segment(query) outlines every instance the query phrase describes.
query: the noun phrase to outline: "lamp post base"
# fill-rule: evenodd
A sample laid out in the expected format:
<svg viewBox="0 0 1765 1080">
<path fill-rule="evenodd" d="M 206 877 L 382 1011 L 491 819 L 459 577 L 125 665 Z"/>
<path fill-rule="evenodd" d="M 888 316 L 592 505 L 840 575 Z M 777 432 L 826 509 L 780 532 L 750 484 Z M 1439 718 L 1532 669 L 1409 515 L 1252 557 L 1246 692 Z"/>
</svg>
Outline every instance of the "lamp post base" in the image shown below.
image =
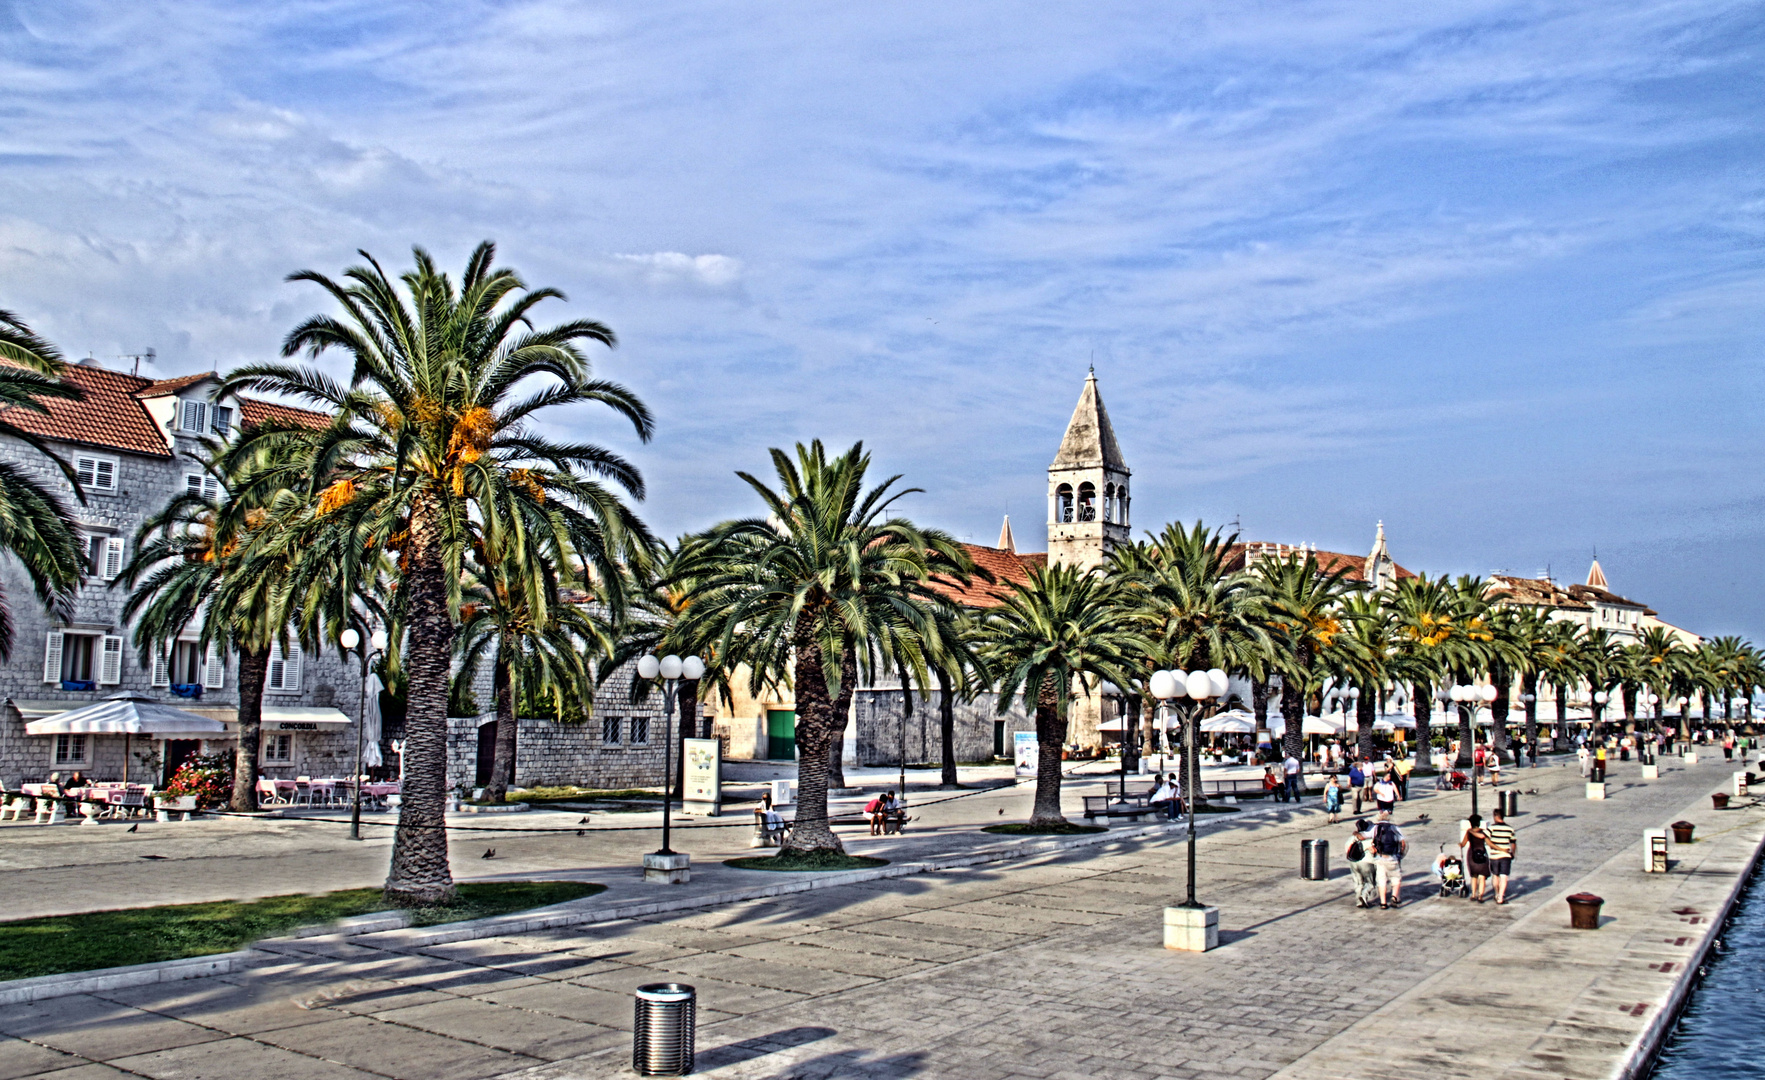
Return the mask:
<svg viewBox="0 0 1765 1080">
<path fill-rule="evenodd" d="M 1659 778 L 1659 768 L 1657 764 L 1651 763 L 1640 765 L 1641 778 L 1645 780 L 1655 780 Z"/>
<path fill-rule="evenodd" d="M 1219 941 L 1218 919 L 1219 909 L 1210 905 L 1198 908 L 1166 907 L 1164 911 L 1163 943 L 1165 948 L 1175 951 L 1189 951 L 1204 952 L 1218 947 Z"/>
<path fill-rule="evenodd" d="M 643 856 L 644 880 L 648 883 L 659 883 L 668 884 L 687 883 L 690 879 L 690 856 L 685 853 L 650 853 Z"/>
<path fill-rule="evenodd" d="M 1592 800 L 1604 800 L 1607 796 L 1607 785 L 1603 782 L 1589 782 L 1586 786 L 1586 798 Z"/>
</svg>

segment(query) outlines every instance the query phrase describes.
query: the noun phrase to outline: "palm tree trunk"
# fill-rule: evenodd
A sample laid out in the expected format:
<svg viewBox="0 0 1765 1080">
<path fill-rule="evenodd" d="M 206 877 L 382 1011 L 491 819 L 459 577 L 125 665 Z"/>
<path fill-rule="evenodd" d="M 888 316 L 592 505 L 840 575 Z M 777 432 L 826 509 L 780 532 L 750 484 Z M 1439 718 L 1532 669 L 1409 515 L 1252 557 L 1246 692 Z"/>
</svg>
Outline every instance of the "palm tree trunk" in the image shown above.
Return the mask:
<svg viewBox="0 0 1765 1080">
<path fill-rule="evenodd" d="M 1268 676 L 1264 676 L 1253 679 L 1251 683 L 1253 712 L 1255 720 L 1255 737 L 1259 746 L 1267 729 L 1267 722 L 1269 693 Z"/>
<path fill-rule="evenodd" d="M 942 769 L 941 786 L 945 788 L 957 788 L 959 783 L 954 747 L 954 705 L 952 680 L 949 671 L 941 667 L 936 670 L 940 693 L 940 729 Z"/>
<path fill-rule="evenodd" d="M 832 706 L 831 730 L 829 752 L 829 778 L 828 785 L 830 789 L 843 789 L 847 786 L 843 771 L 843 748 L 857 676 L 855 650 L 849 646 L 842 651 L 839 696 Z M 911 692 L 903 679 L 904 694 Z"/>
<path fill-rule="evenodd" d="M 834 705 L 828 694 L 821 650 L 815 639 L 810 617 L 800 615 L 793 645 L 797 722 L 799 791 L 795 822 L 782 851 L 798 854 L 826 851 L 844 855 L 844 847 L 829 825 L 827 798 L 830 778 L 829 744 L 833 726 Z"/>
<path fill-rule="evenodd" d="M 1557 727 L 1559 731 L 1566 731 L 1567 718 L 1566 714 L 1568 689 L 1565 684 L 1559 683 L 1556 687 L 1556 695 L 1555 693 Z"/>
<path fill-rule="evenodd" d="M 1512 685 L 1512 676 L 1505 667 L 1498 665 L 1492 667 L 1491 673 L 1492 681 L 1497 689 L 1497 694 L 1490 706 L 1493 720 L 1491 742 L 1498 751 L 1505 752 L 1508 747 L 1508 730 L 1507 725 L 1510 712 L 1510 693 Z"/>
<path fill-rule="evenodd" d="M 1356 700 L 1357 736 L 1357 756 L 1363 761 L 1370 761 L 1373 753 L 1375 732 L 1374 725 L 1378 715 L 1380 687 L 1361 687 L 1361 694 Z"/>
<path fill-rule="evenodd" d="M 1521 683 L 1525 714 L 1525 738 L 1529 748 L 1537 739 L 1537 717 L 1536 700 L 1538 681 L 1536 673 L 1528 672 L 1522 678 Z"/>
<path fill-rule="evenodd" d="M 1633 735 L 1636 730 L 1636 708 L 1638 691 L 1635 684 L 1625 683 L 1620 686 L 1621 698 L 1624 711 L 1626 732 Z"/>
<path fill-rule="evenodd" d="M 1304 744 L 1303 721 L 1305 714 L 1305 693 L 1296 679 L 1284 675 L 1280 706 L 1284 727 L 1282 742 L 1282 756 L 1303 760 Z"/>
<path fill-rule="evenodd" d="M 1036 719 L 1038 742 L 1037 782 L 1030 826 L 1054 826 L 1066 824 L 1061 808 L 1062 761 L 1061 754 L 1067 732 L 1067 719 L 1060 709 L 1055 675 L 1050 673 L 1044 679 L 1037 698 Z"/>
<path fill-rule="evenodd" d="M 1457 707 L 1459 717 L 1458 730 L 1459 748 L 1454 764 L 1454 768 L 1469 768 L 1473 765 L 1475 739 L 1474 734 L 1475 704 L 1460 702 Z M 1469 673 L 1459 672 L 1456 680 L 1463 685 L 1470 685 Z"/>
<path fill-rule="evenodd" d="M 262 701 L 269 663 L 269 650 L 258 652 L 241 649 L 239 671 L 238 744 L 236 749 L 234 782 L 229 807 L 233 812 L 248 813 L 258 810 L 256 782 L 259 766 Z"/>
<path fill-rule="evenodd" d="M 1411 691 L 1412 714 L 1415 721 L 1416 743 L 1414 765 L 1417 770 L 1432 769 L 1431 725 L 1433 705 L 1432 688 L 1428 683 L 1419 681 L 1412 684 Z"/>
<path fill-rule="evenodd" d="M 518 719 L 516 715 L 512 670 L 504 658 L 508 653 L 505 648 L 499 648 L 493 671 L 496 719 L 496 728 L 491 776 L 484 792 L 484 800 L 494 803 L 505 803 L 514 768 Z"/>
<path fill-rule="evenodd" d="M 684 803 L 684 777 L 687 739 L 699 737 L 698 681 L 682 679 L 678 685 L 677 696 L 677 714 L 678 742 L 675 760 L 677 766 L 672 797 Z"/>
<path fill-rule="evenodd" d="M 408 544 L 409 568 L 399 582 L 406 604 L 408 653 L 405 659 L 407 689 L 403 786 L 399 819 L 394 838 L 390 872 L 384 889 L 387 902 L 399 907 L 430 906 L 448 902 L 455 896 L 448 859 L 445 813 L 447 793 L 447 711 L 451 654 L 455 629 L 447 605 L 447 587 L 440 544 L 439 497 L 433 494 L 418 501 L 412 512 Z"/>
</svg>

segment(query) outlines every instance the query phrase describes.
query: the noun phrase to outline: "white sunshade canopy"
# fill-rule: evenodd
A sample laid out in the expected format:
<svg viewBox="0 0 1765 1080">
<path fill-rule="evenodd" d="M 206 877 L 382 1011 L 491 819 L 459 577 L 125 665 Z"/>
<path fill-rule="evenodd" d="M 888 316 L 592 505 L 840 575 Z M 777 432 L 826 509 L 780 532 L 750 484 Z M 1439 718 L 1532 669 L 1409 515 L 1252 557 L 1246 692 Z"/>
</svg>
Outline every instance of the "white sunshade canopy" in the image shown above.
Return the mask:
<svg viewBox="0 0 1765 1080">
<path fill-rule="evenodd" d="M 179 735 L 218 735 L 226 732 L 226 724 L 127 692 L 109 696 L 92 704 L 28 722 L 25 731 L 31 735 L 84 734 L 119 734 L 156 736 Z"/>
<path fill-rule="evenodd" d="M 1236 710 L 1205 719 L 1201 723 L 1201 731 L 1206 734 L 1252 734 L 1256 731 L 1254 715 L 1244 710 Z"/>
<path fill-rule="evenodd" d="M 1340 721 L 1326 719 L 1315 716 L 1306 716 L 1302 722 L 1302 732 L 1306 735 L 1341 735 L 1344 729 Z M 1268 727 L 1272 735 L 1284 734 L 1284 719 L 1276 714 L 1271 713 L 1268 719 Z"/>
</svg>

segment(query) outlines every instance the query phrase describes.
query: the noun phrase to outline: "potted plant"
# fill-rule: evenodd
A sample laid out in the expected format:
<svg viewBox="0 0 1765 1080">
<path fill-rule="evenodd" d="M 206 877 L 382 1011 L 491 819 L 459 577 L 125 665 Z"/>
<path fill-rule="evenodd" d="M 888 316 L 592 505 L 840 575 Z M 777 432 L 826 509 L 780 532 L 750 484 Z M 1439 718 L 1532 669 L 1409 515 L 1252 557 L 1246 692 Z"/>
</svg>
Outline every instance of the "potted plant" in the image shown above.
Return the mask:
<svg viewBox="0 0 1765 1080">
<path fill-rule="evenodd" d="M 162 792 L 155 797 L 158 820 L 169 821 L 171 812 L 181 812 L 187 821 L 190 813 L 223 805 L 231 795 L 233 755 L 221 753 L 193 757 L 180 766 Z"/>
</svg>

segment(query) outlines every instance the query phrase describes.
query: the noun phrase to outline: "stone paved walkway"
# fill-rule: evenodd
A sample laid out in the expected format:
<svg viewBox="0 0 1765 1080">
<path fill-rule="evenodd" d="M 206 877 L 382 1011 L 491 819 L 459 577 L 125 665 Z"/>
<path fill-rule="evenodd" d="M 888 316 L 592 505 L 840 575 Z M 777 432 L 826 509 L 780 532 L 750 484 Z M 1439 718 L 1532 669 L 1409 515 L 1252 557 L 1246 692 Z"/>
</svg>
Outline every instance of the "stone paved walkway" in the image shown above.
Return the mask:
<svg viewBox="0 0 1765 1080">
<path fill-rule="evenodd" d="M 1669 769 L 1652 785 L 1634 780 L 1634 765 L 1614 770 L 1613 798 L 1589 803 L 1572 768 L 1522 772 L 1521 852 L 1518 902 L 1505 908 L 1425 898 L 1420 885 L 1437 843 L 1453 838 L 1465 795 L 1422 799 L 1403 808 L 1413 842 L 1408 905 L 1390 912 L 1355 910 L 1341 863 L 1328 883 L 1297 878 L 1298 840 L 1346 832 L 1324 828 L 1317 810 L 1257 816 L 1206 837 L 1201 847 L 1201 895 L 1222 907 L 1223 948 L 1201 956 L 1159 948 L 1161 907 L 1181 896 L 1184 848 L 1177 836 L 1111 843 L 1037 859 L 840 887 L 686 913 L 400 952 L 330 938 L 293 943 L 240 975 L 0 1008 L 0 1077 L 259 1077 L 562 1078 L 628 1075 L 632 988 L 649 981 L 689 981 L 700 989 L 700 1073 L 715 1077 L 1266 1077 L 1303 1059 L 1481 950 L 1511 939 L 1536 909 L 1559 910 L 1564 892 L 1714 789 L 1728 773 L 1719 766 Z M 1451 1034 L 1405 1026 L 1405 1038 L 1451 1048 Z M 1530 1002 L 1542 1014 L 1571 1003 L 1543 998 Z M 1525 948 L 1516 972 L 1523 993 Z"/>
</svg>

